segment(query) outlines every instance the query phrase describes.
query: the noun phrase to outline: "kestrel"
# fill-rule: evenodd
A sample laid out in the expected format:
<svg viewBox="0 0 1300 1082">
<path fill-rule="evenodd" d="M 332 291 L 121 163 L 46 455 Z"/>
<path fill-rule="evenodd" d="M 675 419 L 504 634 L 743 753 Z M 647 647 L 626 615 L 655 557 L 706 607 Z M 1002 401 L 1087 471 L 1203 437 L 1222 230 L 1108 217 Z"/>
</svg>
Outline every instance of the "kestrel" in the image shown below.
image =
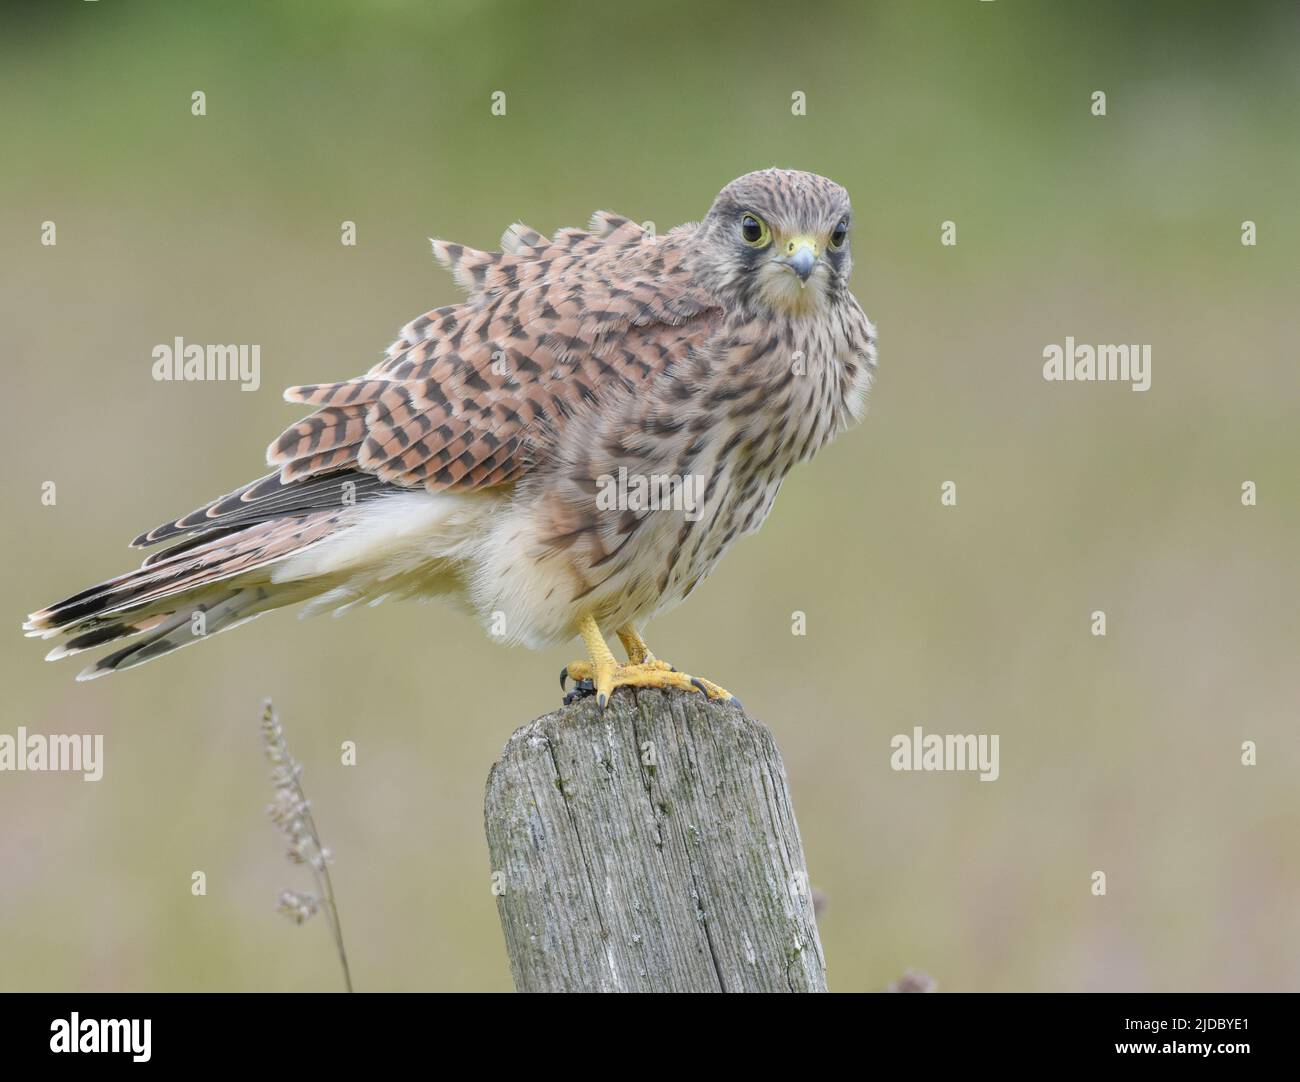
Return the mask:
<svg viewBox="0 0 1300 1082">
<path fill-rule="evenodd" d="M 604 705 L 618 686 L 694 689 L 715 698 L 732 698 L 721 686 L 678 671 L 651 653 L 637 628 L 687 597 L 736 540 L 761 526 L 787 473 L 864 413 L 876 362 L 875 329 L 849 290 L 851 209 L 845 189 L 813 173 L 770 169 L 741 177 L 722 189 L 705 218 L 659 235 L 611 212 L 594 214 L 587 230 L 563 229 L 551 240 L 518 223 L 506 230 L 497 253 L 435 239 L 432 251 L 470 296 L 414 319 L 365 377 L 287 389 L 285 399 L 315 408 L 271 443 L 266 458 L 275 471 L 133 540 L 135 547 L 171 542 L 131 571 L 32 614 L 24 628 L 32 637 L 70 636 L 47 655 L 52 660 L 122 639 L 131 641 L 80 672 L 84 680 L 127 669 L 286 605 L 309 601 L 303 614 L 396 598 L 446 598 L 467 607 L 500 640 L 536 648 L 582 636 L 590 658 L 564 670 Z M 610 631 L 622 641 L 629 661 L 618 664 L 605 640 Z"/>
</svg>

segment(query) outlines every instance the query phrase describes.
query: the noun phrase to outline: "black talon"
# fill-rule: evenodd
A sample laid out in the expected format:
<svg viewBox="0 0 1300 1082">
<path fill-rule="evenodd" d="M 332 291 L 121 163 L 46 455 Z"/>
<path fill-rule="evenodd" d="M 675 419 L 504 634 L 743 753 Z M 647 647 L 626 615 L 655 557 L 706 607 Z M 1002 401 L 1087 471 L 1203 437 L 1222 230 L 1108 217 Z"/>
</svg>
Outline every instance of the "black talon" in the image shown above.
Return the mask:
<svg viewBox="0 0 1300 1082">
<path fill-rule="evenodd" d="M 729 701 L 744 714 L 745 709 L 740 699 L 736 696 L 732 695 Z"/>
<path fill-rule="evenodd" d="M 708 693 L 702 681 L 698 678 L 692 677 L 690 683 L 702 694 L 708 699 Z"/>
<path fill-rule="evenodd" d="M 606 694 L 602 693 L 598 695 L 598 706 L 601 712 L 603 712 L 607 705 L 607 699 Z"/>
<path fill-rule="evenodd" d="M 566 665 L 562 670 L 560 676 L 560 686 L 562 691 L 566 691 L 566 685 L 568 677 L 568 670 Z"/>
</svg>

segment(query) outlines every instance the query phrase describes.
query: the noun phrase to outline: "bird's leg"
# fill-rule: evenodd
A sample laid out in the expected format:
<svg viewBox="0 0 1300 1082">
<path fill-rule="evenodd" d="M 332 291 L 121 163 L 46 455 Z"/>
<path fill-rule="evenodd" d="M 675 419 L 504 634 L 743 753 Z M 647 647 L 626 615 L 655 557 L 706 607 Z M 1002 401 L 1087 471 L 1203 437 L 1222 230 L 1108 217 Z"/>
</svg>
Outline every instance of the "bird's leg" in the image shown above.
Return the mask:
<svg viewBox="0 0 1300 1082">
<path fill-rule="evenodd" d="M 629 625 L 617 632 L 630 658 L 627 664 L 617 663 L 591 615 L 586 613 L 578 620 L 578 629 L 584 640 L 591 658 L 590 662 L 578 661 L 567 666 L 561 673 L 561 688 L 565 688 L 569 677 L 579 682 L 589 681 L 602 711 L 616 687 L 673 688 L 698 691 L 710 698 L 739 702 L 729 692 L 712 682 L 675 671 L 671 665 L 654 657 L 637 632 Z"/>
<path fill-rule="evenodd" d="M 628 624 L 617 632 L 619 638 L 628 657 L 629 664 L 636 665 L 656 662 L 654 655 L 638 632 L 632 625 Z M 659 663 L 670 669 L 665 663 Z"/>
<path fill-rule="evenodd" d="M 627 655 L 629 664 L 640 664 L 653 656 L 647 645 L 633 626 L 629 624 L 617 632 L 619 638 Z"/>
</svg>

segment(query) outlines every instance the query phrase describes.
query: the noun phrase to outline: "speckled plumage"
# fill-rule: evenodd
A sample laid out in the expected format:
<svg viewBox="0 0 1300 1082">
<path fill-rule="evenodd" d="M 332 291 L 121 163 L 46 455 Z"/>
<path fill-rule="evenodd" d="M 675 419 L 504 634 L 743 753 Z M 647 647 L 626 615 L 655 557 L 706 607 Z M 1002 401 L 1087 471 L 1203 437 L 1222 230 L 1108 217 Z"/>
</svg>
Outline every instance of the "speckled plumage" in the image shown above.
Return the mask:
<svg viewBox="0 0 1300 1082">
<path fill-rule="evenodd" d="M 499 253 L 434 240 L 434 253 L 470 293 L 465 301 L 428 312 L 406 326 L 380 363 L 358 379 L 288 389 L 286 399 L 316 408 L 269 445 L 273 473 L 135 539 L 137 546 L 175 541 L 139 569 L 32 615 L 28 634 L 73 636 L 53 657 L 128 636 L 143 635 L 82 674 L 91 677 L 139 663 L 193 641 L 189 616 L 203 608 L 209 633 L 282 605 L 312 598 L 311 611 L 398 596 L 444 596 L 467 606 L 505 640 L 538 646 L 571 638 L 580 612 L 590 614 L 603 630 L 637 625 L 687 596 L 735 540 L 761 525 L 786 474 L 862 413 L 875 362 L 874 330 L 848 289 L 849 243 L 832 250 L 832 230 L 849 222 L 849 198 L 838 185 L 812 174 L 771 169 L 739 178 L 721 192 L 705 220 L 657 236 L 620 216 L 600 212 L 586 230 L 561 230 L 552 241 L 519 224 L 507 230 Z M 630 476 L 697 476 L 704 498 L 694 512 L 599 506 L 597 481 L 622 469 Z M 790 237 L 821 252 L 807 279 L 792 273 L 777 246 Z M 766 249 L 745 243 L 736 223 L 747 214 L 771 225 Z"/>
</svg>

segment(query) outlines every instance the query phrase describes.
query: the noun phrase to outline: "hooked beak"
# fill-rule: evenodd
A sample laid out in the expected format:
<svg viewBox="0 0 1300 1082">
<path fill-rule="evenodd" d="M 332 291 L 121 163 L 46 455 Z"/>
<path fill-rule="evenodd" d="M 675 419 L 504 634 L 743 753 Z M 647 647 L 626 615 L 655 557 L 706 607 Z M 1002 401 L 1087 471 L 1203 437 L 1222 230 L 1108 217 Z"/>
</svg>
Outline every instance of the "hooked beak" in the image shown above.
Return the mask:
<svg viewBox="0 0 1300 1082">
<path fill-rule="evenodd" d="M 805 235 L 791 238 L 786 242 L 784 254 L 779 261 L 785 266 L 789 267 L 800 279 L 801 285 L 805 285 L 816 266 L 818 259 L 818 245 L 813 237 Z"/>
</svg>

